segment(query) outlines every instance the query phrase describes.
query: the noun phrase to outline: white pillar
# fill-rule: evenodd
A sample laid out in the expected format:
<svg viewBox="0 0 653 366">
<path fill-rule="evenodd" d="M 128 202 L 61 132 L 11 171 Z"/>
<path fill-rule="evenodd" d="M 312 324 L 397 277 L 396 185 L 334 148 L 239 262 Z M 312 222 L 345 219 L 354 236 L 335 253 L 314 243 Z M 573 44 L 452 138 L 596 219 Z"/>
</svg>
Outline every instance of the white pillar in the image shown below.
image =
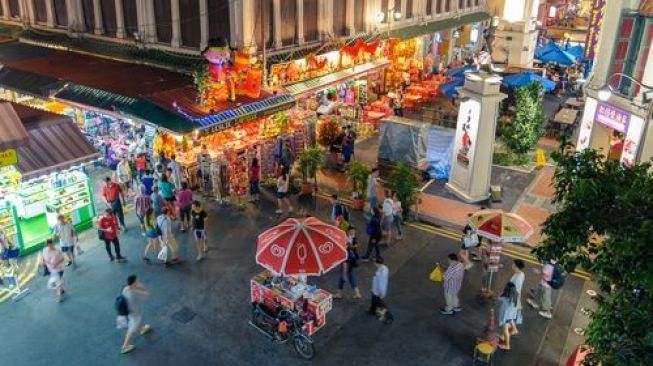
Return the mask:
<svg viewBox="0 0 653 366">
<path fill-rule="evenodd" d="M 35 12 L 33 0 L 25 0 L 26 2 L 27 12 L 28 16 L 29 24 L 35 24 L 36 22 Z"/>
<path fill-rule="evenodd" d="M 179 0 L 171 0 L 171 13 L 172 29 L 172 33 L 171 46 L 178 49 L 181 45 L 181 38 L 180 19 Z"/>
<path fill-rule="evenodd" d="M 281 29 L 281 21 L 280 4 L 280 0 L 273 0 L 273 39 L 275 48 L 282 48 Z"/>
<path fill-rule="evenodd" d="M 242 39 L 242 46 L 248 48 L 257 49 L 255 30 L 256 18 L 256 14 L 259 13 L 255 6 L 254 0 L 242 0 L 241 6 L 237 9 L 238 13 L 235 18 L 237 19 L 242 19 L 241 29 L 242 29 L 241 35 Z"/>
<path fill-rule="evenodd" d="M 427 2 L 423 0 L 413 0 L 412 9 L 412 19 L 413 21 L 417 21 L 419 19 L 424 15 L 425 15 L 425 5 L 423 5 Z"/>
<path fill-rule="evenodd" d="M 355 25 L 355 13 L 354 15 L 355 7 L 354 0 L 346 0 L 346 17 L 345 21 L 346 25 L 347 33 L 350 36 L 354 36 L 356 32 Z M 363 16 L 359 14 L 358 16 Z"/>
<path fill-rule="evenodd" d="M 124 13 L 122 0 L 115 0 L 114 3 L 115 3 L 116 23 L 116 37 L 119 38 L 125 38 L 125 34 Z"/>
<path fill-rule="evenodd" d="M 146 23 L 146 32 L 145 41 L 149 43 L 155 43 L 158 41 L 158 37 L 156 27 L 156 20 L 153 0 L 145 0 L 145 7 L 146 13 L 145 11 L 146 17 L 145 19 Z"/>
<path fill-rule="evenodd" d="M 147 25 L 146 16 L 146 8 L 144 2 L 144 0 L 135 0 L 136 2 L 137 18 L 137 26 L 139 37 L 137 38 L 141 39 L 145 39 L 144 38 L 140 38 L 145 36 L 146 32 L 146 23 Z"/>
<path fill-rule="evenodd" d="M 199 50 L 203 50 L 207 47 L 208 43 L 209 31 L 209 20 L 207 0 L 199 0 L 200 24 L 201 37 L 200 38 L 200 45 Z"/>
<path fill-rule="evenodd" d="M 2 0 L 1 3 L 2 8 L 3 12 L 3 19 L 7 19 L 6 20 L 10 19 L 10 13 L 9 0 Z"/>
<path fill-rule="evenodd" d="M 94 16 L 94 33 L 97 34 L 104 34 L 104 31 L 102 17 L 102 11 L 101 7 L 100 0 L 93 0 Z M 50 18 L 50 15 L 48 12 L 48 22 Z"/>
<path fill-rule="evenodd" d="M 47 26 L 52 28 L 55 26 L 54 11 L 54 5 L 53 0 L 46 0 L 46 6 L 47 22 Z"/>
<path fill-rule="evenodd" d="M 297 32 L 297 43 L 300 45 L 304 43 L 304 25 L 303 21 L 304 15 L 304 10 L 303 6 L 304 4 L 304 0 L 297 0 L 296 2 L 296 6 Z M 351 1 L 353 0 L 349 0 L 347 1 Z"/>
<path fill-rule="evenodd" d="M 77 32 L 85 32 L 86 30 L 83 8 L 82 0 L 71 0 L 72 8 L 71 15 L 72 13 L 75 20 L 73 26 L 73 30 Z"/>
<path fill-rule="evenodd" d="M 394 9 L 395 9 L 392 13 L 396 12 L 397 7 L 401 13 L 401 17 L 398 21 L 394 19 L 391 21 L 399 23 L 407 20 L 407 13 L 406 11 L 407 7 L 406 0 L 395 0 L 394 3 Z M 391 3 L 388 7 L 392 8 Z M 394 14 L 390 14 L 390 16 L 394 16 Z"/>
</svg>

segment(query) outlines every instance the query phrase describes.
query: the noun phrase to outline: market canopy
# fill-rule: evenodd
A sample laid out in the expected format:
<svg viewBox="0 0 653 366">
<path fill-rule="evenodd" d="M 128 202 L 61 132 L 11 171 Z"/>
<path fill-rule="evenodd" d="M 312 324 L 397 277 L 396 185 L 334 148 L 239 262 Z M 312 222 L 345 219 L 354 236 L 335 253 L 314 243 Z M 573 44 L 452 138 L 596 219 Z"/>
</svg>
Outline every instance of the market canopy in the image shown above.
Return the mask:
<svg viewBox="0 0 653 366">
<path fill-rule="evenodd" d="M 13 148 L 25 144 L 28 140 L 28 134 L 20 118 L 13 107 L 12 103 L 6 102 L 0 104 L 0 151 L 10 148 Z"/>
<path fill-rule="evenodd" d="M 454 97 L 458 95 L 458 93 L 457 88 L 462 87 L 464 84 L 464 78 L 454 78 L 452 80 L 442 84 L 438 87 L 443 94 L 453 98 Z"/>
<path fill-rule="evenodd" d="M 449 77 L 464 77 L 464 74 L 467 72 L 477 71 L 476 65 L 468 64 L 467 65 L 457 68 L 451 69 L 445 72 L 445 75 Z"/>
<path fill-rule="evenodd" d="M 534 57 L 539 60 L 541 56 L 549 52 L 556 50 L 560 49 L 559 48 L 553 41 L 549 41 L 548 43 L 542 46 L 536 48 L 534 52 Z"/>
<path fill-rule="evenodd" d="M 556 63 L 563 66 L 570 66 L 576 63 L 576 57 L 570 53 L 560 49 L 556 49 L 541 55 L 538 59 L 544 63 Z"/>
<path fill-rule="evenodd" d="M 5 66 L 0 68 L 0 86 L 21 93 L 30 95 L 36 97 L 49 97 L 50 93 L 63 87 L 64 82 L 56 78 L 20 70 Z"/>
<path fill-rule="evenodd" d="M 575 45 L 577 46 L 570 47 L 564 50 L 569 53 L 575 57 L 577 61 L 581 61 L 583 59 L 585 50 L 583 46 L 579 45 Z"/>
<path fill-rule="evenodd" d="M 536 74 L 532 72 L 523 72 L 521 73 L 509 75 L 503 78 L 503 84 L 511 88 L 517 88 L 526 86 L 534 82 L 538 82 L 541 83 L 546 91 L 550 91 L 554 90 L 556 85 L 555 82 Z"/>
</svg>

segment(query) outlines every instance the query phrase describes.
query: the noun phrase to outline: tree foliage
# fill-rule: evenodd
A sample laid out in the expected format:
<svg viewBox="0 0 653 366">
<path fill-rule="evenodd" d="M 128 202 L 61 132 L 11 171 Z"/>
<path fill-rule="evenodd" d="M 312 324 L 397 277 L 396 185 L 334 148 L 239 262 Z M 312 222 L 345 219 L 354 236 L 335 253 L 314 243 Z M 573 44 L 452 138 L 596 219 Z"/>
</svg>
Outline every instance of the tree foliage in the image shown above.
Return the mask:
<svg viewBox="0 0 653 366">
<path fill-rule="evenodd" d="M 417 176 L 417 171 L 410 165 L 403 163 L 399 163 L 393 167 L 388 178 L 388 183 L 391 189 L 396 193 L 398 198 L 402 205 L 404 216 L 406 216 L 412 206 L 416 203 L 418 195 L 418 190 L 420 186 L 420 182 Z"/>
<path fill-rule="evenodd" d="M 515 90 L 515 111 L 512 119 L 508 121 L 500 123 L 500 135 L 510 149 L 517 154 L 521 155 L 527 153 L 536 146 L 541 135 L 543 116 L 542 106 L 543 92 L 543 87 L 541 83 L 537 82 L 533 82 L 528 85 Z"/>
<path fill-rule="evenodd" d="M 544 241 L 534 252 L 540 261 L 556 258 L 569 270 L 579 265 L 592 273 L 602 292 L 596 297 L 597 310 L 591 314 L 591 321 L 585 333 L 588 343 L 593 349 L 592 353 L 586 360 L 586 365 L 610 366 L 615 365 L 653 365 L 653 239 L 653 180 L 652 167 L 650 163 L 634 164 L 628 169 L 617 162 L 607 161 L 599 152 L 589 149 L 574 153 L 566 143 L 552 157 L 556 162 L 554 202 L 558 205 L 558 210 L 547 219 L 543 227 Z"/>
</svg>

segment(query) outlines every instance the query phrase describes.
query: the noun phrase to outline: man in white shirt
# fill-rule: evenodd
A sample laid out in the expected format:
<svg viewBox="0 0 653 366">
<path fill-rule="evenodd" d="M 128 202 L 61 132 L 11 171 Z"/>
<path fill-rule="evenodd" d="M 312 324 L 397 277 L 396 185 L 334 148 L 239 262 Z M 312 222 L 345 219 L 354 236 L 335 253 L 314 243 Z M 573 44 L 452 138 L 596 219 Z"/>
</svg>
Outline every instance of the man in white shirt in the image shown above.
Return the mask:
<svg viewBox="0 0 653 366">
<path fill-rule="evenodd" d="M 176 187 L 180 187 L 182 182 L 181 177 L 181 166 L 176 160 L 176 155 L 172 153 L 171 157 L 171 161 L 167 163 L 167 169 L 169 169 L 172 171 L 172 175 L 174 183 Z"/>
<path fill-rule="evenodd" d="M 178 255 L 178 246 L 174 235 L 172 229 L 172 221 L 168 213 L 168 209 L 163 207 L 161 215 L 157 216 L 157 225 L 161 231 L 161 235 L 160 239 L 162 244 L 168 247 L 169 253 L 165 263 L 167 267 L 168 266 L 180 262 Z"/>
<path fill-rule="evenodd" d="M 382 212 L 383 216 L 382 221 L 383 236 L 385 237 L 385 241 L 386 245 L 390 244 L 392 240 L 392 227 L 394 220 L 394 204 L 390 191 L 385 191 L 385 198 L 382 205 Z"/>
<path fill-rule="evenodd" d="M 72 224 L 67 220 L 65 219 L 64 215 L 58 215 L 58 223 L 55 225 L 54 230 L 55 235 L 59 238 L 59 243 L 62 251 L 68 259 L 66 266 L 70 266 L 72 264 L 76 264 L 74 250 L 75 243 L 78 239 L 75 231 Z"/>
<path fill-rule="evenodd" d="M 389 277 L 389 271 L 388 267 L 384 264 L 384 260 L 378 256 L 375 263 L 377 268 L 372 282 L 372 296 L 371 305 L 368 311 L 369 315 L 376 315 L 377 309 L 380 308 L 386 308 L 383 300 L 386 296 L 387 292 Z"/>
</svg>

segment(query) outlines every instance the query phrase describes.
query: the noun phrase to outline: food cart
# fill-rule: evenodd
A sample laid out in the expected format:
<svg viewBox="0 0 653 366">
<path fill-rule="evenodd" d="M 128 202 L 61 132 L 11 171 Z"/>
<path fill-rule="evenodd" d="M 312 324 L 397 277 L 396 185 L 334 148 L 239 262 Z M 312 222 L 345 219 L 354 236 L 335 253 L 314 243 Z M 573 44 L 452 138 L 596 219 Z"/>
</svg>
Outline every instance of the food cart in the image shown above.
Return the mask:
<svg viewBox="0 0 653 366">
<path fill-rule="evenodd" d="M 314 218 L 310 217 L 305 219 L 291 218 L 259 235 L 257 244 L 256 261 L 267 270 L 251 278 L 250 289 L 252 308 L 252 319 L 249 324 L 277 343 L 285 343 L 291 340 L 295 349 L 302 358 L 310 359 L 314 357 L 315 351 L 311 335 L 326 325 L 326 315 L 332 308 L 332 294 L 306 283 L 306 277 L 322 275 L 346 260 L 347 256 L 346 234 L 337 228 Z"/>
</svg>

